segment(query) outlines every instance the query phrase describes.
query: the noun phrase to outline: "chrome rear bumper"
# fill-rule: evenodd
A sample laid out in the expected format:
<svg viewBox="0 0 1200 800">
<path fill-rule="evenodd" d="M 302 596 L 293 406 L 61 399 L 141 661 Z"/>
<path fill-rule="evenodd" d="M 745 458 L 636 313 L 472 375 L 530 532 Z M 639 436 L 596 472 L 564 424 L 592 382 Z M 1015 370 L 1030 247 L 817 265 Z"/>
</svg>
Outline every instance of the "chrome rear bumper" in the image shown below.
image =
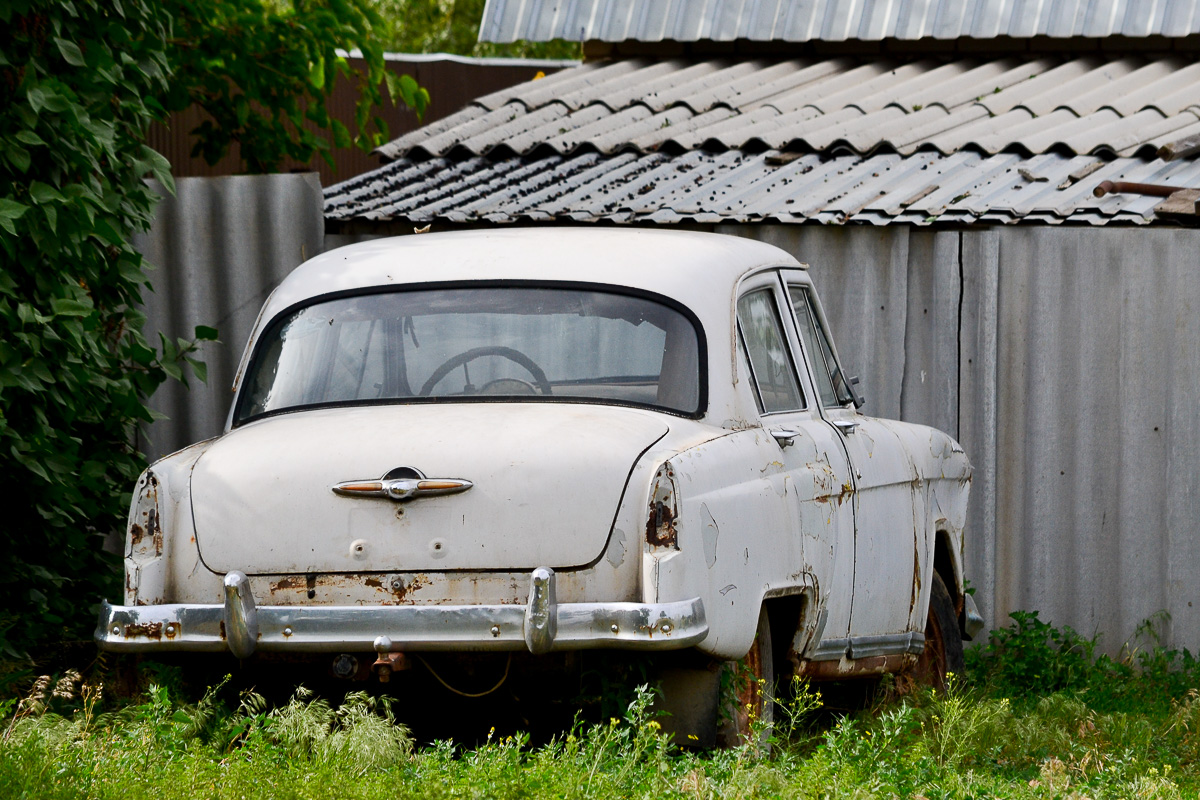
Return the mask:
<svg viewBox="0 0 1200 800">
<path fill-rule="evenodd" d="M 279 652 L 365 652 L 381 648 L 398 651 L 474 651 L 526 649 L 536 654 L 560 650 L 599 648 L 654 650 L 680 649 L 697 644 L 707 636 L 708 628 L 701 598 L 663 604 L 613 603 L 556 603 L 554 570 L 540 567 L 532 572 L 527 605 L 335 606 L 256 606 L 245 574 L 233 570 L 224 578 L 225 600 L 223 605 L 173 604 L 146 606 L 114 606 L 104 602 L 94 637 L 102 650 L 121 652 L 229 652 L 244 659 L 257 650 Z"/>
</svg>

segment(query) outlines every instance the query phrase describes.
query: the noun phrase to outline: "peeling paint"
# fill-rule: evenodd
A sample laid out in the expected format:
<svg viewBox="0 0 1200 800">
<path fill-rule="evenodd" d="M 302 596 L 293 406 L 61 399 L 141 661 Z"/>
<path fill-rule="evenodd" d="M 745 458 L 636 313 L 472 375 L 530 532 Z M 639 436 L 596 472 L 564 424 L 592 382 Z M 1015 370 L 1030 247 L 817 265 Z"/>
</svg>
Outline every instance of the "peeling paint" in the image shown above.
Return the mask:
<svg viewBox="0 0 1200 800">
<path fill-rule="evenodd" d="M 614 528 L 610 545 L 606 554 L 607 561 L 615 568 L 620 567 L 624 561 L 627 550 L 625 542 L 626 538 L 625 532 L 619 528 Z"/>
</svg>

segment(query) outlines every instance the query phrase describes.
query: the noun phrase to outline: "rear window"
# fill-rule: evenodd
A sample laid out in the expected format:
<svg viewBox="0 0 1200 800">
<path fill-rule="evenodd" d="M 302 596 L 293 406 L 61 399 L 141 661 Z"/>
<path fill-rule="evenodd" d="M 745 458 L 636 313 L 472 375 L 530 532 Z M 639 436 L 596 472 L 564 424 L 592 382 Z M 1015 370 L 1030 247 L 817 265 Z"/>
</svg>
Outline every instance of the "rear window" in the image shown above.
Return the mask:
<svg viewBox="0 0 1200 800">
<path fill-rule="evenodd" d="M 237 408 L 237 422 L 277 411 L 315 406 L 444 400 L 592 401 L 648 406 L 691 415 L 701 411 L 700 336 L 694 323 L 680 311 L 655 300 L 609 292 L 570 288 L 460 287 L 365 294 L 324 301 L 293 311 L 275 321 L 258 342 Z"/>
</svg>

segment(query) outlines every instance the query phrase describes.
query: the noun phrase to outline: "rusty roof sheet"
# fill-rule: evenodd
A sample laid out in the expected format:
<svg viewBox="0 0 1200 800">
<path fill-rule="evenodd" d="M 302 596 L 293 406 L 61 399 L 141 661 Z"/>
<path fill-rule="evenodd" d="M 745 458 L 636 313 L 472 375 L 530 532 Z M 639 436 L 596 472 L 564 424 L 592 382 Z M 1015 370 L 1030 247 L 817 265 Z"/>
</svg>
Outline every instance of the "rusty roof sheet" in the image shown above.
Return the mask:
<svg viewBox="0 0 1200 800">
<path fill-rule="evenodd" d="M 803 0 L 573 0 L 553 3 L 542 0 L 487 0 L 479 34 L 480 41 L 496 42 L 565 40 L 636 41 L 774 41 L 793 42 L 897 39 L 901 40 L 1048 36 L 1054 38 L 1144 37 L 1148 36 L 1181 37 L 1200 32 L 1200 0 Z"/>
<path fill-rule="evenodd" d="M 495 161 L 514 155 L 573 155 L 588 149 L 604 154 L 737 149 L 755 151 L 777 149 L 828 154 L 935 151 L 945 156 L 969 149 L 985 155 L 1013 152 L 1028 156 L 1045 153 L 1149 157 L 1158 145 L 1200 132 L 1200 62 L 1182 57 L 1065 58 L 893 61 L 846 58 L 773 60 L 628 60 L 589 63 L 479 98 L 457 113 L 381 146 L 385 158 L 488 155 Z"/>
<path fill-rule="evenodd" d="M 1150 223 L 1162 198 L 1125 194 L 1095 198 L 1091 191 L 1104 179 L 1200 188 L 1200 162 L 1051 154 L 1028 156 L 1012 153 L 989 155 L 977 152 L 826 156 L 768 151 L 755 153 L 733 150 L 718 153 L 693 150 L 681 154 L 590 151 L 566 157 L 555 153 L 539 158 L 401 160 L 326 190 L 326 220 L 386 220 L 468 222 L 550 221 L 696 223 L 743 222 L 912 224 L 1039 221 L 1049 223 Z"/>
</svg>

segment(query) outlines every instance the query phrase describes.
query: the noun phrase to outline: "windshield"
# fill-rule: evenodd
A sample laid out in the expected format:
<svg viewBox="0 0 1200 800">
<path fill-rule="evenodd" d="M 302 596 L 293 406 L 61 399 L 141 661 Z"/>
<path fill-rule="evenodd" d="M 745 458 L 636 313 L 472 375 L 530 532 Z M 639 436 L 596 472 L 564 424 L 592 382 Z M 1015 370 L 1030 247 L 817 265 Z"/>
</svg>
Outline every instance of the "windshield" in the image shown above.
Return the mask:
<svg viewBox="0 0 1200 800">
<path fill-rule="evenodd" d="M 235 418 L 240 421 L 275 411 L 320 405 L 439 399 L 583 400 L 651 406 L 688 414 L 700 412 L 699 336 L 694 324 L 680 312 L 653 300 L 607 292 L 568 288 L 458 287 L 445 289 L 383 292 L 340 298 L 299 309 L 274 322 L 258 342 Z"/>
</svg>

